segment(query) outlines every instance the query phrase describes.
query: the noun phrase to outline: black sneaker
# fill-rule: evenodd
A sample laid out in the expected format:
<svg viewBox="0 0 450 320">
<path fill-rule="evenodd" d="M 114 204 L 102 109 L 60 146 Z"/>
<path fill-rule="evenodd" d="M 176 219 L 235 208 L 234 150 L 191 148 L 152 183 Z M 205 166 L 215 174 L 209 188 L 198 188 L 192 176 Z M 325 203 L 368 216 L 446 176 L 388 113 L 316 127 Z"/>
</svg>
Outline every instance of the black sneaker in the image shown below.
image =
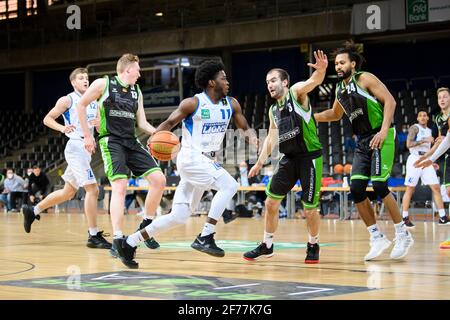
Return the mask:
<svg viewBox="0 0 450 320">
<path fill-rule="evenodd" d="M 153 249 L 158 249 L 160 246 L 160 244 L 152 237 L 144 241 L 144 243 L 148 248 Z M 136 232 L 144 228 L 152 223 L 152 220 L 150 219 L 144 219 L 141 223 L 136 231 Z"/>
<path fill-rule="evenodd" d="M 238 217 L 238 214 L 232 214 L 234 213 L 230 210 L 225 209 L 225 210 L 222 216 L 223 218 L 224 223 L 227 224 L 233 221 L 234 220 Z"/>
<path fill-rule="evenodd" d="M 217 247 L 215 243 L 214 236 L 215 232 L 211 234 L 203 237 L 202 238 L 200 233 L 191 245 L 191 247 L 197 250 L 208 254 L 217 257 L 224 257 L 225 253 L 221 248 Z"/>
<path fill-rule="evenodd" d="M 265 242 L 261 243 L 254 249 L 245 253 L 244 253 L 243 257 L 245 260 L 252 261 L 256 260 L 261 257 L 269 258 L 273 256 L 273 251 L 274 245 L 273 245 L 269 248 L 268 249 Z"/>
<path fill-rule="evenodd" d="M 312 244 L 308 242 L 307 245 L 307 249 L 306 253 L 307 253 L 305 260 L 305 263 L 308 264 L 315 264 L 319 263 L 319 254 L 320 248 L 318 243 L 314 244 Z"/>
<path fill-rule="evenodd" d="M 112 248 L 112 244 L 107 241 L 103 236 L 104 231 L 100 231 L 94 236 L 93 236 L 89 234 L 89 237 L 86 245 L 90 248 L 110 249 Z"/>
<path fill-rule="evenodd" d="M 40 215 L 35 215 L 34 212 L 34 207 L 29 206 L 27 205 L 23 205 L 22 210 L 24 217 L 24 228 L 26 233 L 30 233 L 31 229 L 31 226 L 35 219 L 38 220 L 40 220 Z"/>
<path fill-rule="evenodd" d="M 408 229 L 412 229 L 416 227 L 415 226 L 410 220 L 409 217 L 405 217 L 404 219 L 403 217 L 403 223 L 404 221 L 405 225 Z"/>
<path fill-rule="evenodd" d="M 119 255 L 116 244 L 115 245 L 114 238 L 112 244 L 112 245 L 109 251 L 111 257 L 116 258 L 120 257 L 119 256 Z"/>
<path fill-rule="evenodd" d="M 441 219 L 441 217 L 439 218 L 438 225 L 449 225 L 450 223 L 450 221 L 448 217 L 446 216 L 442 217 Z"/>
<path fill-rule="evenodd" d="M 140 265 L 135 261 L 134 260 L 136 252 L 136 247 L 131 247 L 126 241 L 128 237 L 121 237 L 123 238 L 113 239 L 113 243 L 115 247 L 117 250 L 118 256 L 121 260 L 123 264 L 129 268 L 133 269 L 137 269 Z"/>
</svg>

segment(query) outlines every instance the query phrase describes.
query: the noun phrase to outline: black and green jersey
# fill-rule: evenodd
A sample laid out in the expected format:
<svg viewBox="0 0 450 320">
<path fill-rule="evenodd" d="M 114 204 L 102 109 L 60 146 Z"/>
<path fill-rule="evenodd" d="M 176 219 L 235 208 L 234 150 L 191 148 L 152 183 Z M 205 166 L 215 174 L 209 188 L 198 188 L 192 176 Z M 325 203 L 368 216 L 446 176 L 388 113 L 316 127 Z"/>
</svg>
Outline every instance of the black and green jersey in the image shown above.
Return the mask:
<svg viewBox="0 0 450 320">
<path fill-rule="evenodd" d="M 359 77 L 363 72 L 356 72 L 351 78 L 346 86 L 344 81 L 342 81 L 337 84 L 336 91 L 336 98 L 351 122 L 354 134 L 365 136 L 377 132 L 382 125 L 383 119 L 383 114 L 384 106 L 374 97 L 358 85 L 357 81 Z"/>
<path fill-rule="evenodd" d="M 449 129 L 448 122 L 449 116 L 440 112 L 434 119 L 435 128 L 434 129 L 433 135 L 436 139 L 437 136 L 446 136 L 447 133 Z M 444 153 L 450 155 L 450 149 L 448 150 Z M 444 159 L 446 155 L 442 155 L 439 159 Z"/>
<path fill-rule="evenodd" d="M 111 135 L 123 138 L 135 138 L 136 116 L 138 108 L 138 102 L 140 90 L 138 85 L 129 86 L 121 82 L 118 76 L 111 78 L 105 75 L 106 85 L 102 95 L 99 101 L 100 123 L 100 129 L 99 134 L 100 138 Z"/>
<path fill-rule="evenodd" d="M 440 135 L 445 136 L 449 130 L 448 121 L 449 116 L 444 114 L 441 112 L 435 117 L 434 122 L 438 131 L 436 135 Z"/>
<path fill-rule="evenodd" d="M 280 152 L 288 156 L 305 155 L 317 156 L 321 155 L 322 147 L 317 134 L 316 123 L 309 104 L 307 112 L 294 97 L 289 89 L 289 93 L 281 104 L 273 104 L 269 110 L 269 115 L 275 123 L 279 133 L 279 144 Z"/>
</svg>

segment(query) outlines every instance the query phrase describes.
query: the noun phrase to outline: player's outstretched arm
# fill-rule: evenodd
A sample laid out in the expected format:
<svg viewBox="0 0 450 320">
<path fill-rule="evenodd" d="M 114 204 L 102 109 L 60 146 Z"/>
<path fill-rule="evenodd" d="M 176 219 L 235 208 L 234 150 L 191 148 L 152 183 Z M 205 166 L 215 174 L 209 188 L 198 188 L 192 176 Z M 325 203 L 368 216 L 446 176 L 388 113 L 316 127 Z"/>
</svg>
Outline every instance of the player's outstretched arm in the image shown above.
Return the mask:
<svg viewBox="0 0 450 320">
<path fill-rule="evenodd" d="M 245 137 L 248 138 L 249 143 L 258 146 L 259 142 L 256 133 L 254 129 L 250 127 L 245 117 L 242 112 L 242 109 L 238 101 L 234 98 L 230 98 L 233 110 L 233 117 L 237 128 L 244 130 Z"/>
<path fill-rule="evenodd" d="M 137 119 L 137 124 L 140 129 L 146 133 L 151 136 L 155 131 L 155 128 L 147 121 L 144 109 L 143 102 L 143 96 L 140 90 L 139 91 L 138 106 L 137 115 L 136 113 Z"/>
<path fill-rule="evenodd" d="M 326 110 L 319 113 L 314 113 L 314 117 L 317 122 L 328 122 L 339 121 L 342 117 L 344 113 L 343 109 L 342 108 L 337 100 L 335 100 L 331 109 Z"/>
<path fill-rule="evenodd" d="M 327 66 L 328 66 L 328 60 L 326 55 L 320 50 L 316 51 L 318 52 L 314 51 L 314 55 L 316 62 L 314 63 L 308 63 L 308 66 L 314 68 L 315 70 L 308 80 L 296 83 L 290 88 L 296 96 L 296 98 L 303 96 L 307 94 L 322 83 L 325 78 Z"/>
</svg>

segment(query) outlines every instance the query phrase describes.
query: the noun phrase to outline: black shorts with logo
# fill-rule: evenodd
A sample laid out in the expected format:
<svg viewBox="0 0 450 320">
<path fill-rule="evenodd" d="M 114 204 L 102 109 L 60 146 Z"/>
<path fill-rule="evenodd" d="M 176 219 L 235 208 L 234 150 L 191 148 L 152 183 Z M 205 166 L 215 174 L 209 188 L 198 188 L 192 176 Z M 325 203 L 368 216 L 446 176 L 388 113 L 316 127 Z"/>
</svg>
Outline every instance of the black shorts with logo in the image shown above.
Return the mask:
<svg viewBox="0 0 450 320">
<path fill-rule="evenodd" d="M 145 176 L 155 171 L 161 171 L 158 165 L 147 149 L 137 139 L 124 139 L 111 135 L 100 138 L 99 143 L 102 155 L 106 175 L 110 181 L 129 178 L 127 177 L 130 170 L 134 176 Z"/>
<path fill-rule="evenodd" d="M 303 194 L 302 195 L 302 200 L 304 208 L 311 209 L 318 207 L 319 203 L 320 191 L 322 175 L 323 159 L 322 158 L 321 152 L 308 156 L 298 156 L 290 157 L 286 155 L 282 157 L 274 174 L 266 188 L 266 193 L 268 197 L 278 200 L 282 200 L 286 195 L 295 185 L 298 179 L 300 179 Z"/>
</svg>

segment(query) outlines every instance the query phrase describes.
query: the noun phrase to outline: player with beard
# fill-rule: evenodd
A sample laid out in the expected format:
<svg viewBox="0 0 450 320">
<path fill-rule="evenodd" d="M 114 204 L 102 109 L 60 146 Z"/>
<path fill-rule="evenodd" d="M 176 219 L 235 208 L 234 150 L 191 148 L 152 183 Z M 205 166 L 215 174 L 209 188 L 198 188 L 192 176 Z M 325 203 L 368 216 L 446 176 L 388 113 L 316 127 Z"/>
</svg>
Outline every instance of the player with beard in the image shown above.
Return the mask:
<svg viewBox="0 0 450 320">
<path fill-rule="evenodd" d="M 350 120 L 354 134 L 358 136 L 358 141 L 352 166 L 351 185 L 350 189 L 359 214 L 366 225 L 370 235 L 370 250 L 364 259 L 368 261 L 379 256 L 392 244 L 381 231 L 376 222 L 375 213 L 367 196 L 366 189 L 370 179 L 376 194 L 382 199 L 385 206 L 389 212 L 394 223 L 396 236 L 395 245 L 390 255 L 391 259 L 400 259 L 406 256 L 414 241 L 403 220 L 395 199 L 388 188 L 387 182 L 393 165 L 395 148 L 395 130 L 392 123 L 396 102 L 384 84 L 375 76 L 371 73 L 359 71 L 364 60 L 353 42 L 346 42 L 345 47 L 335 50 L 335 68 L 339 81 L 336 88 L 336 98 L 332 108 L 315 115 L 316 120 L 320 122 L 339 121 L 345 113 Z"/>
</svg>

